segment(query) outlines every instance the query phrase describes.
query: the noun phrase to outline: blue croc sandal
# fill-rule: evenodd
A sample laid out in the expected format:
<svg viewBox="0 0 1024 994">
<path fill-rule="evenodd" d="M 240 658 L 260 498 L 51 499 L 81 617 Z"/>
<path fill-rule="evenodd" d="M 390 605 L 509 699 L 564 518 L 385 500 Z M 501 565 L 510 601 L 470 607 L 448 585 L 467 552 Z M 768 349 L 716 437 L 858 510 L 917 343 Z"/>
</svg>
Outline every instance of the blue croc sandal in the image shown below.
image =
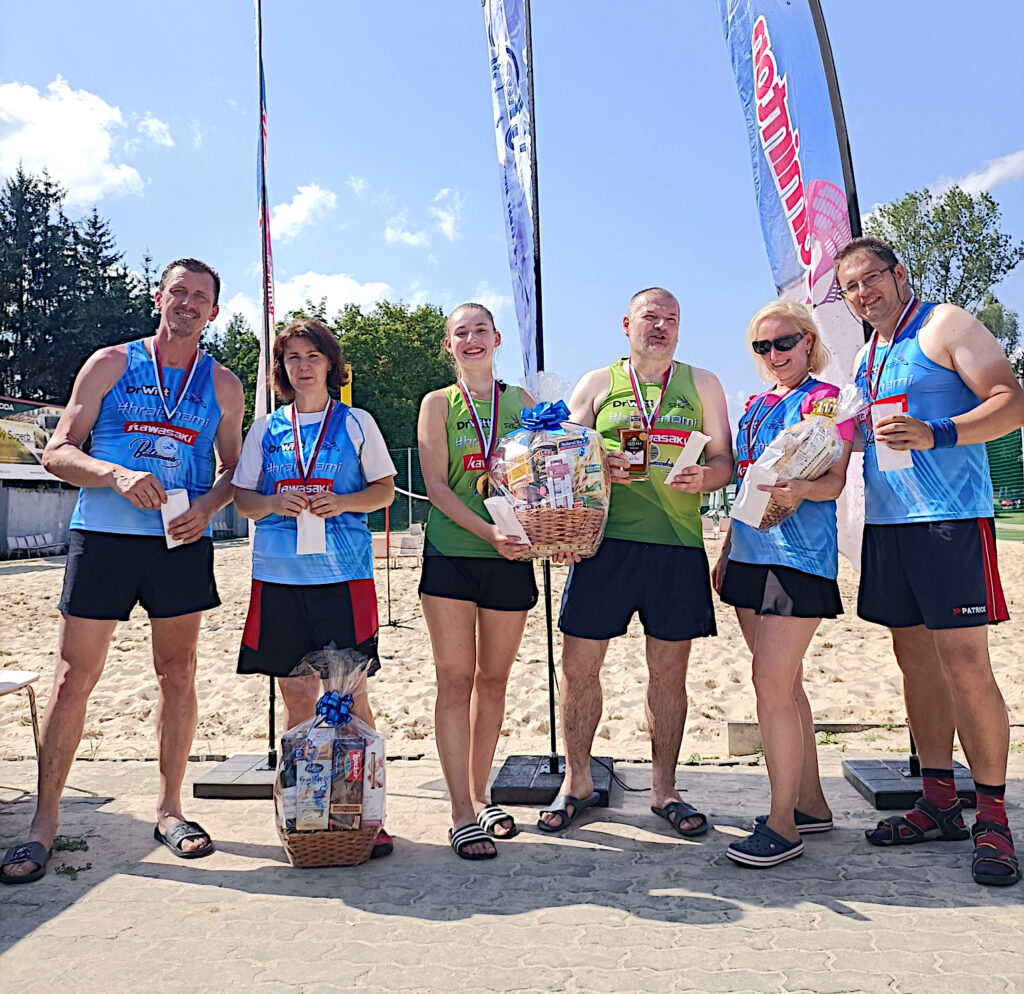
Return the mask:
<svg viewBox="0 0 1024 994">
<path fill-rule="evenodd" d="M 834 828 L 833 818 L 822 819 L 806 814 L 798 809 L 794 809 L 794 820 L 798 833 L 802 835 L 821 833 L 830 831 Z M 769 817 L 766 813 L 755 817 L 755 826 L 765 824 Z"/>
<path fill-rule="evenodd" d="M 802 840 L 791 842 L 771 829 L 765 824 L 759 824 L 751 835 L 746 838 L 731 844 L 726 851 L 727 857 L 741 865 L 758 868 L 770 867 L 800 856 L 804 851 L 804 844 Z"/>
</svg>

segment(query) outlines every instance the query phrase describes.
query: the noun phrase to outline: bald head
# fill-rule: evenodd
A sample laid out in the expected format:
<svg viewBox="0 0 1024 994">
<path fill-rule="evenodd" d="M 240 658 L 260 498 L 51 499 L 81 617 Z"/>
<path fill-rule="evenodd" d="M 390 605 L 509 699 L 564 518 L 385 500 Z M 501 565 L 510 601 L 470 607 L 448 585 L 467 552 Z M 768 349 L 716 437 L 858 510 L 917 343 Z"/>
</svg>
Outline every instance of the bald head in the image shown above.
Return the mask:
<svg viewBox="0 0 1024 994">
<path fill-rule="evenodd" d="M 630 299 L 628 310 L 630 316 L 639 308 L 645 307 L 647 303 L 659 298 L 665 298 L 674 306 L 677 316 L 679 312 L 679 306 L 677 298 L 669 291 L 660 287 L 651 287 L 636 292 Z"/>
</svg>

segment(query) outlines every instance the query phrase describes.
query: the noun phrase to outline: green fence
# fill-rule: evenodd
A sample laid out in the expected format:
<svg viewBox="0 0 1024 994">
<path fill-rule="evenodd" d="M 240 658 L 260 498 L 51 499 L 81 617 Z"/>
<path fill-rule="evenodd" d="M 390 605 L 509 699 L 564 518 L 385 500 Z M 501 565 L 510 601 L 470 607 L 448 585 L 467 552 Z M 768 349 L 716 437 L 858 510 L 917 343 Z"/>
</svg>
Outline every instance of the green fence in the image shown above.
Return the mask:
<svg viewBox="0 0 1024 994">
<path fill-rule="evenodd" d="M 996 515 L 1017 514 L 1024 511 L 1024 461 L 1022 461 L 1022 429 L 1017 429 L 1002 437 L 986 443 L 994 494 L 994 510 Z"/>
<path fill-rule="evenodd" d="M 397 471 L 395 483 L 397 489 L 418 495 L 410 498 L 407 494 L 397 493 L 394 501 L 389 510 L 391 531 L 406 531 L 412 523 L 425 523 L 430 507 L 430 502 L 422 498 L 426 496 L 426 490 L 420 466 L 418 449 L 389 449 Z M 370 531 L 383 532 L 385 528 L 385 511 L 372 512 L 368 517 Z"/>
</svg>

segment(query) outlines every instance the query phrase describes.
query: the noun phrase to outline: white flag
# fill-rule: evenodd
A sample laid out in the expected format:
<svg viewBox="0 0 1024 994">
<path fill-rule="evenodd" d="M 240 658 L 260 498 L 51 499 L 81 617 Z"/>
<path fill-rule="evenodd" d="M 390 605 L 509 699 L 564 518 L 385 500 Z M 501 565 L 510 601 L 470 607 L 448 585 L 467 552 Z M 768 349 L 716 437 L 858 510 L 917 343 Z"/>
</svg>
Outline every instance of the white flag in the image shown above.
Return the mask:
<svg viewBox="0 0 1024 994">
<path fill-rule="evenodd" d="M 537 387 L 536 292 L 531 162 L 533 135 L 530 114 L 530 67 L 526 41 L 525 14 L 522 0 L 485 0 L 483 4 L 489 51 L 497 153 L 501 174 L 503 200 L 513 293 L 520 333 L 526 385 L 535 394 Z"/>
</svg>

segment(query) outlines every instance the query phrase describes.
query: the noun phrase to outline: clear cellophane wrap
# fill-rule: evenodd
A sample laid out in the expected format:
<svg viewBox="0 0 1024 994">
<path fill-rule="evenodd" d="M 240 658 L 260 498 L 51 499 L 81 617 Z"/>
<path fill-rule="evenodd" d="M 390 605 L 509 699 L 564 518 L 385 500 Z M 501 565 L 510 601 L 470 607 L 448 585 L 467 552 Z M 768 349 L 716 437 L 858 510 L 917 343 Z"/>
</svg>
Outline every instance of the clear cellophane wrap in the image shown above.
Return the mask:
<svg viewBox="0 0 1024 994">
<path fill-rule="evenodd" d="M 754 466 L 777 472 L 777 481 L 818 479 L 841 459 L 843 452 L 843 443 L 838 430 L 839 424 L 853 418 L 867 406 L 860 389 L 852 384 L 846 384 L 836 397 L 816 400 L 811 412 L 798 423 L 785 429 L 770 442 L 755 461 Z M 765 531 L 783 522 L 795 512 L 803 501 L 798 501 L 793 507 L 783 507 L 774 498 L 770 498 L 757 529 Z"/>
<path fill-rule="evenodd" d="M 488 474 L 488 488 L 490 496 L 501 496 L 509 503 L 531 542 L 530 549 L 522 558 L 548 558 L 556 554 L 571 553 L 584 557 L 593 555 L 599 545 L 607 518 L 610 490 L 610 476 L 602 437 L 598 432 L 568 420 L 568 410 L 563 402 L 542 402 L 523 412 L 524 427 L 499 439 L 491 459 Z"/>
</svg>

